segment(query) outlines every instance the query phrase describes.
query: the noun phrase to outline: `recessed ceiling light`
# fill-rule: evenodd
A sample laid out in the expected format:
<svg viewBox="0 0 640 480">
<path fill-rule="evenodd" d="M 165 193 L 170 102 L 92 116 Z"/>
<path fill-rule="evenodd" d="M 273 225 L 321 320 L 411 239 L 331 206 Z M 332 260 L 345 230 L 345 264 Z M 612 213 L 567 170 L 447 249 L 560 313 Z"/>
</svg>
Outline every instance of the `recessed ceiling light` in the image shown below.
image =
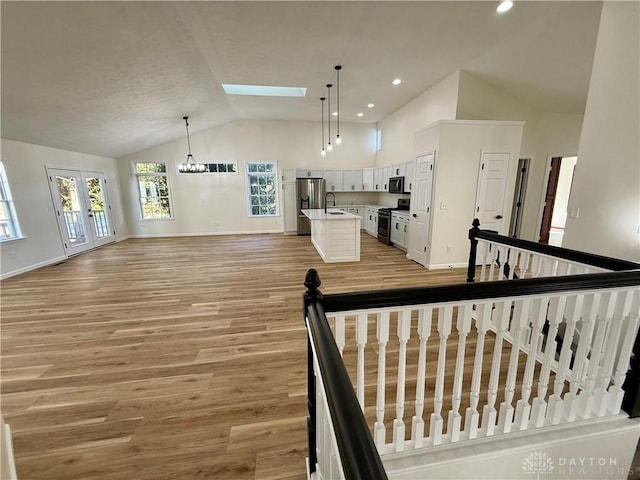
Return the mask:
<svg viewBox="0 0 640 480">
<path fill-rule="evenodd" d="M 402 83 L 402 80 L 398 78 L 394 79 L 396 80 L 393 80 L 392 84 L 396 86 Z"/>
<path fill-rule="evenodd" d="M 292 97 L 304 97 L 306 94 L 306 88 L 302 87 L 267 86 L 253 85 L 229 84 L 221 84 L 226 94 L 231 95 L 269 96 Z"/>
<path fill-rule="evenodd" d="M 358 117 L 363 117 L 364 115 L 364 113 L 360 112 L 358 113 L 357 114 Z"/>
<path fill-rule="evenodd" d="M 338 112 L 336 111 L 335 110 L 332 114 L 333 117 L 338 116 Z"/>
<path fill-rule="evenodd" d="M 510 0 L 505 0 L 501 2 L 497 8 L 497 12 L 499 13 L 503 13 L 509 10 L 513 7 L 513 2 Z"/>
<path fill-rule="evenodd" d="M 366 106 L 369 108 L 373 108 L 375 105 L 372 103 L 370 103 Z"/>
</svg>

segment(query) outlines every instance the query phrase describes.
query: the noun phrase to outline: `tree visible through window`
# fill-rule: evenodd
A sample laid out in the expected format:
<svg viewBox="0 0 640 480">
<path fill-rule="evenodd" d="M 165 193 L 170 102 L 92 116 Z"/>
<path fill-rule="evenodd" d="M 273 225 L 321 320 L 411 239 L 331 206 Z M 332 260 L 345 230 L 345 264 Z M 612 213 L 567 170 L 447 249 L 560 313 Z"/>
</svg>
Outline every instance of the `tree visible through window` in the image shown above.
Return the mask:
<svg viewBox="0 0 640 480">
<path fill-rule="evenodd" d="M 270 162 L 248 162 L 247 165 L 249 202 L 249 216 L 273 216 L 278 215 L 277 192 L 277 167 L 276 163 Z"/>
<path fill-rule="evenodd" d="M 142 216 L 143 219 L 155 219 L 172 218 L 168 181 L 166 170 L 166 165 L 163 163 L 135 163 L 135 172 L 137 179 Z"/>
</svg>

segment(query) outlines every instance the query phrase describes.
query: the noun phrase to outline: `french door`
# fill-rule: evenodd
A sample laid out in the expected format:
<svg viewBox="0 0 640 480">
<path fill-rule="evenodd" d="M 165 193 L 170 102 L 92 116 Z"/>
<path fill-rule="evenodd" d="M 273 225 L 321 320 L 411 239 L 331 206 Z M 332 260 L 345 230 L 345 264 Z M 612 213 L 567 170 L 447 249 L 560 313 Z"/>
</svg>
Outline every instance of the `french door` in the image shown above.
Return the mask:
<svg viewBox="0 0 640 480">
<path fill-rule="evenodd" d="M 55 211 L 66 255 L 71 256 L 115 241 L 115 232 L 112 225 L 110 214 L 111 208 L 109 204 L 105 173 L 55 169 L 46 168 Z"/>
</svg>

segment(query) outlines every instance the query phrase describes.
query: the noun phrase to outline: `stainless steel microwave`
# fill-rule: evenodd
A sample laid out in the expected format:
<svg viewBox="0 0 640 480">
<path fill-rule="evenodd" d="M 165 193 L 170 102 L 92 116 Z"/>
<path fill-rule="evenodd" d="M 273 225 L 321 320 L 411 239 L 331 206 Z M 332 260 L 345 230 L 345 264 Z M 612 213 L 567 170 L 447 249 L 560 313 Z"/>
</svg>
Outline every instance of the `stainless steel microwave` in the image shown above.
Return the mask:
<svg viewBox="0 0 640 480">
<path fill-rule="evenodd" d="M 393 177 L 389 178 L 389 193 L 394 193 L 399 194 L 404 193 L 404 179 L 403 175 L 398 177 Z"/>
</svg>

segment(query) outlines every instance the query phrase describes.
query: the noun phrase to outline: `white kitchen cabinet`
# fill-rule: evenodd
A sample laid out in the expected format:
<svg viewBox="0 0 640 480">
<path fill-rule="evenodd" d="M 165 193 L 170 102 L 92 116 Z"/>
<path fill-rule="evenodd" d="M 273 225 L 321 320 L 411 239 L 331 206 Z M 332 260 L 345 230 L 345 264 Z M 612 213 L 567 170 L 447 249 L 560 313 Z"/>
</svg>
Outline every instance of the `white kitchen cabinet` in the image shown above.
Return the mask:
<svg viewBox="0 0 640 480">
<path fill-rule="evenodd" d="M 323 177 L 325 180 L 326 188 L 326 192 L 340 192 L 344 190 L 343 185 L 343 170 L 323 170 Z"/>
<path fill-rule="evenodd" d="M 391 168 L 391 172 L 390 176 L 392 177 L 405 176 L 405 165 L 406 164 L 402 163 L 401 164 L 397 164 L 392 166 Z"/>
<path fill-rule="evenodd" d="M 374 170 L 374 191 L 384 191 L 384 187 L 386 182 L 385 176 L 389 177 L 386 173 L 386 167 L 376 167 Z"/>
<path fill-rule="evenodd" d="M 281 179 L 283 183 L 290 182 L 295 182 L 297 177 L 296 173 L 296 169 L 283 169 L 282 171 L 282 175 Z"/>
<path fill-rule="evenodd" d="M 365 207 L 365 213 L 364 217 L 365 231 L 372 236 L 377 237 L 378 221 L 378 208 Z"/>
<path fill-rule="evenodd" d="M 315 170 L 297 169 L 296 172 L 296 178 L 323 178 L 323 171 L 321 170 Z"/>
<path fill-rule="evenodd" d="M 391 220 L 391 229 L 390 238 L 393 245 L 407 251 L 407 244 L 409 224 L 409 213 L 398 213 L 392 211 Z"/>
<path fill-rule="evenodd" d="M 363 170 L 343 170 L 343 191 L 349 192 L 350 191 L 363 191 L 364 188 L 363 183 Z"/>
<path fill-rule="evenodd" d="M 362 172 L 363 180 L 363 191 L 375 191 L 374 176 L 374 168 L 364 168 Z"/>
<path fill-rule="evenodd" d="M 297 201 L 296 182 L 283 182 L 282 185 L 283 192 L 282 196 L 283 204 L 283 219 L 284 223 L 283 228 L 285 234 L 297 234 Z"/>
<path fill-rule="evenodd" d="M 387 167 L 382 167 L 382 191 L 387 192 L 389 191 L 389 178 L 392 177 L 393 167 L 391 166 L 385 166 Z"/>
<path fill-rule="evenodd" d="M 415 170 L 415 160 L 405 163 L 405 177 L 404 188 L 405 192 L 410 193 L 412 190 L 414 180 Z"/>
</svg>

